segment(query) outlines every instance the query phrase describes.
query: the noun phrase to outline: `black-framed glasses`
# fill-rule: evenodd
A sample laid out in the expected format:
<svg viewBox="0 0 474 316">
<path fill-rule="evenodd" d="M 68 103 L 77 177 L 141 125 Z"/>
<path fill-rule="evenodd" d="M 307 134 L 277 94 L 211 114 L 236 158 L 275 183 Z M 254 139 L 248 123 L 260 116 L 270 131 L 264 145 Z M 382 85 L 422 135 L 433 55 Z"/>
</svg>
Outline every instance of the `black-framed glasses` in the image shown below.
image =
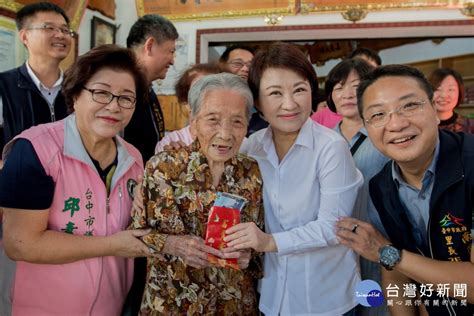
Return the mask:
<svg viewBox="0 0 474 316">
<path fill-rule="evenodd" d="M 30 27 L 26 29 L 29 30 L 42 30 L 49 34 L 54 34 L 55 32 L 59 32 L 67 36 L 73 37 L 75 36 L 75 32 L 72 30 L 65 27 L 59 27 L 48 24 L 43 24 L 43 25 L 35 27 Z"/>
<path fill-rule="evenodd" d="M 238 60 L 234 60 L 227 63 L 228 64 L 232 67 L 237 68 L 235 69 L 240 69 L 244 67 L 245 65 L 248 68 L 250 68 L 251 62 L 245 62 Z"/>
<path fill-rule="evenodd" d="M 136 97 L 129 95 L 116 95 L 108 91 L 100 89 L 91 89 L 84 87 L 82 88 L 90 92 L 94 101 L 105 105 L 110 104 L 114 98 L 117 98 L 118 105 L 122 108 L 126 109 L 130 109 L 134 108 L 136 101 Z"/>
<path fill-rule="evenodd" d="M 423 107 L 428 100 L 427 99 L 420 101 L 410 101 L 402 105 L 396 109 L 389 111 L 380 111 L 369 114 L 369 115 L 365 122 L 371 126 L 377 128 L 385 126 L 388 122 L 390 120 L 391 114 L 395 113 L 403 117 L 410 117 L 423 110 Z"/>
</svg>

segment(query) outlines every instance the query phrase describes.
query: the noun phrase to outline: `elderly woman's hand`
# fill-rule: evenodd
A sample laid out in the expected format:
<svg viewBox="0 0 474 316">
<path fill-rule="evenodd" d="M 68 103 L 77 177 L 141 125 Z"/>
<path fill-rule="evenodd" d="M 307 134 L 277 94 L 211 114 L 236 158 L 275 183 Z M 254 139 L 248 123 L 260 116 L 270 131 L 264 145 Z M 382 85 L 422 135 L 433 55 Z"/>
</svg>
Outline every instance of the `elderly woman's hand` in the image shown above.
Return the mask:
<svg viewBox="0 0 474 316">
<path fill-rule="evenodd" d="M 249 264 L 251 257 L 251 249 L 240 250 L 240 251 L 232 247 L 227 247 L 223 249 L 222 250 L 222 258 L 228 259 L 237 258 L 237 261 L 240 269 L 246 269 L 249 265 Z"/>
<path fill-rule="evenodd" d="M 264 233 L 254 222 L 250 222 L 246 223 L 241 223 L 234 226 L 226 230 L 227 235 L 224 239 L 228 246 L 240 250 L 251 248 L 258 252 L 275 252 L 278 250 L 274 239 L 272 235 Z"/>
<path fill-rule="evenodd" d="M 149 233 L 150 233 L 151 229 L 143 229 L 139 230 L 127 230 L 116 233 L 105 238 L 109 238 L 111 246 L 111 251 L 110 255 L 122 257 L 126 257 L 130 258 L 137 257 L 141 257 L 153 255 L 153 253 L 146 244 L 141 241 L 139 238 Z"/>
<path fill-rule="evenodd" d="M 208 259 L 208 254 L 212 254 L 218 257 L 222 257 L 222 252 L 205 244 L 204 240 L 199 237 L 191 235 L 177 236 L 179 235 L 169 235 L 166 241 L 162 252 L 168 254 L 181 257 L 187 265 L 200 269 L 210 266 Z"/>
</svg>

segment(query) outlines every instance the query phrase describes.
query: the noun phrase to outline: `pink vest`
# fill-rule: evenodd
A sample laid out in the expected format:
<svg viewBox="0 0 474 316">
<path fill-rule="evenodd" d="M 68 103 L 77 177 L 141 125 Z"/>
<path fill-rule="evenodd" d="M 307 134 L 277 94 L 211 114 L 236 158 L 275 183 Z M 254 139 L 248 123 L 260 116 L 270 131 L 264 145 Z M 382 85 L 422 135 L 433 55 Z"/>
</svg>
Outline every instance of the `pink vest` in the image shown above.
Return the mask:
<svg viewBox="0 0 474 316">
<path fill-rule="evenodd" d="M 118 164 L 112 180 L 111 192 L 108 199 L 105 185 L 99 176 L 82 144 L 75 122 L 75 115 L 71 115 L 64 120 L 31 128 L 21 134 L 16 138 L 25 138 L 31 141 L 47 174 L 51 176 L 56 184 L 54 196 L 49 215 L 48 229 L 78 235 L 107 236 L 126 229 L 130 221 L 131 199 L 127 191 L 127 179 L 137 179 L 138 175 L 143 173 L 143 166 L 140 153 L 132 146 L 120 138 L 116 138 L 118 153 Z M 101 257 L 65 264 L 54 265 L 46 264 L 32 264 L 24 262 L 16 262 L 16 273 L 12 286 L 12 315 L 101 315 L 119 315 L 124 301 L 132 282 L 133 272 L 133 260 L 117 257 Z"/>
</svg>

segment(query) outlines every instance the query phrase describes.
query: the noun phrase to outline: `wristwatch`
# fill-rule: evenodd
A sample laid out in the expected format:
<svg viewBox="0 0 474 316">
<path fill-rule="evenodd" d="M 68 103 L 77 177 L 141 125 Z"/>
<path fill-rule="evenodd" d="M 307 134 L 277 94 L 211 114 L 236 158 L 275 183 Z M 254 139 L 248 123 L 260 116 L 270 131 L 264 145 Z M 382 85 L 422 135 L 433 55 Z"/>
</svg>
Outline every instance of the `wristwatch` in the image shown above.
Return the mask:
<svg viewBox="0 0 474 316">
<path fill-rule="evenodd" d="M 401 258 L 401 250 L 397 248 L 390 244 L 383 246 L 379 249 L 379 263 L 387 270 L 391 270 L 400 262 Z"/>
</svg>

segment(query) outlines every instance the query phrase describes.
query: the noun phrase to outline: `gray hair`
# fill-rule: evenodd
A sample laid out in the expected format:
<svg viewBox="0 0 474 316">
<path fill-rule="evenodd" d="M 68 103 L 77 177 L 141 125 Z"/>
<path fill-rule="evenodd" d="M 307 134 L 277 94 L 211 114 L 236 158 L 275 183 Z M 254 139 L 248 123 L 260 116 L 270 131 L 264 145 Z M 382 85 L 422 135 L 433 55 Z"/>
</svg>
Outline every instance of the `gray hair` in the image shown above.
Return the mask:
<svg viewBox="0 0 474 316">
<path fill-rule="evenodd" d="M 220 73 L 218 74 L 206 75 L 193 84 L 188 94 L 188 102 L 191 108 L 191 112 L 192 116 L 196 116 L 199 112 L 204 98 L 208 92 L 216 90 L 231 90 L 238 93 L 245 98 L 247 110 L 246 113 L 248 121 L 250 121 L 251 113 L 253 106 L 253 96 L 246 82 L 238 76 L 230 73 Z M 222 101 L 226 103 L 226 100 Z"/>
<path fill-rule="evenodd" d="M 128 48 L 133 48 L 137 47 L 143 44 L 151 35 L 159 45 L 169 40 L 173 40 L 174 41 L 178 39 L 179 35 L 174 25 L 166 18 L 162 16 L 154 14 L 149 14 L 143 16 L 136 21 L 132 26 L 129 32 L 126 42 Z"/>
</svg>

